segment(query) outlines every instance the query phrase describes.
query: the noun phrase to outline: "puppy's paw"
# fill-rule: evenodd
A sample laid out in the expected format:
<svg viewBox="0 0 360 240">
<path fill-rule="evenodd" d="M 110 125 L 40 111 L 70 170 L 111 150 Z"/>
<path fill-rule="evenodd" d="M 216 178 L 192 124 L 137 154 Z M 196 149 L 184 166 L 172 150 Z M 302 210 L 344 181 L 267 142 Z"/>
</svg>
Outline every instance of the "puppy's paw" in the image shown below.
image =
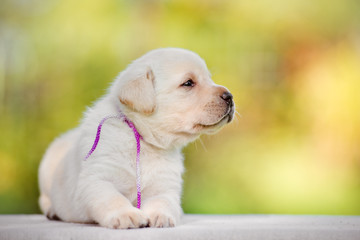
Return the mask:
<svg viewBox="0 0 360 240">
<path fill-rule="evenodd" d="M 161 211 L 156 211 L 156 210 L 147 214 L 149 214 L 149 226 L 152 227 L 160 228 L 175 227 L 176 223 L 176 218 L 171 215 L 171 214 Z"/>
<path fill-rule="evenodd" d="M 147 216 L 137 208 L 132 207 L 130 208 L 124 208 L 117 210 L 114 211 L 107 214 L 102 221 L 99 221 L 99 224 L 104 227 L 116 229 L 122 229 L 139 228 L 148 226 L 149 221 Z"/>
</svg>

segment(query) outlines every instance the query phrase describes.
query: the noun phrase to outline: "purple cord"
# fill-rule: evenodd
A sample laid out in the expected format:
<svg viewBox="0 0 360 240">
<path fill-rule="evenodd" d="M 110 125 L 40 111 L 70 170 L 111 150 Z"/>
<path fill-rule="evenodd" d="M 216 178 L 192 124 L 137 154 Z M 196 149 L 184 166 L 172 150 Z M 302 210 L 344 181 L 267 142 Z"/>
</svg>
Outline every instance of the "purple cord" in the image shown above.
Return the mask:
<svg viewBox="0 0 360 240">
<path fill-rule="evenodd" d="M 100 122 L 97 129 L 97 132 L 95 140 L 91 149 L 86 156 L 84 160 L 87 160 L 90 156 L 95 150 L 98 144 L 100 137 L 101 130 L 103 125 L 105 121 L 111 118 L 121 118 L 121 116 L 108 116 L 104 118 L 100 121 Z"/>
<path fill-rule="evenodd" d="M 106 120 L 113 118 L 123 119 L 127 124 L 133 131 L 137 145 L 136 167 L 136 175 L 137 195 L 137 208 L 140 209 L 141 205 L 141 191 L 140 170 L 140 153 L 141 149 L 140 140 L 143 139 L 142 137 L 137 130 L 134 124 L 129 119 L 128 120 L 124 114 L 120 113 L 119 115 L 112 116 L 108 116 L 102 119 L 99 124 L 97 130 L 97 132 L 95 140 L 91 149 L 86 156 L 84 160 L 87 160 L 95 150 L 97 146 L 100 139 L 100 135 L 102 127 Z"/>
<path fill-rule="evenodd" d="M 142 137 L 137 130 L 134 124 L 129 120 L 125 117 L 124 120 L 133 131 L 137 145 L 136 167 L 136 173 L 137 191 L 137 208 L 140 209 L 141 205 L 141 197 L 140 172 L 140 149 L 141 151 L 140 141 L 142 138 Z"/>
</svg>

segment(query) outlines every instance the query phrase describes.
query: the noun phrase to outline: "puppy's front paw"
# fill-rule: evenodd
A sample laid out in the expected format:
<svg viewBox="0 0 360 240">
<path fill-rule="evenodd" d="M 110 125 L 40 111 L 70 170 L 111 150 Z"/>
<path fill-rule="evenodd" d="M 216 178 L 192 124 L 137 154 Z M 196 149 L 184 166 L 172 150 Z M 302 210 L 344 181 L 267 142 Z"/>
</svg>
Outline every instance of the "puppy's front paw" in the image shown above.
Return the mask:
<svg viewBox="0 0 360 240">
<path fill-rule="evenodd" d="M 176 224 L 176 220 L 172 215 L 165 212 L 159 211 L 155 211 L 148 213 L 149 215 L 149 226 L 152 227 L 160 228 L 175 227 Z"/>
<path fill-rule="evenodd" d="M 139 228 L 144 227 L 148 225 L 149 221 L 146 215 L 139 210 L 139 209 L 133 207 L 131 208 L 125 208 L 117 210 L 110 212 L 106 215 L 102 221 L 99 221 L 99 224 L 104 227 L 116 229 L 120 229 Z"/>
</svg>

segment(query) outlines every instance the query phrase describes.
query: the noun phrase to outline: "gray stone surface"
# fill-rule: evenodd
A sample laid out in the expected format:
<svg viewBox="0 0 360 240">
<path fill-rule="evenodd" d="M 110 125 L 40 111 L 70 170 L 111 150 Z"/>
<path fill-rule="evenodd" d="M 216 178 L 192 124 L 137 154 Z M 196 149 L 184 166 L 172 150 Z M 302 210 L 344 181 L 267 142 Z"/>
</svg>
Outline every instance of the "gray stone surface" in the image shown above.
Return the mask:
<svg viewBox="0 0 360 240">
<path fill-rule="evenodd" d="M 169 240 L 186 239 L 212 239 L 216 240 L 239 239 L 265 240 L 269 239 L 278 240 L 285 239 L 298 240 L 306 240 L 310 239 L 317 240 L 330 240 L 335 239 L 360 240 L 360 216 L 312 216 L 290 215 L 185 215 L 182 220 L 182 224 L 175 228 L 159 229 L 152 229 L 148 228 L 125 230 L 115 230 L 103 228 L 96 225 L 66 223 L 58 221 L 50 221 L 41 215 L 0 215 L 0 240 L 12 240 L 53 239 L 62 240 L 69 239 L 90 240 L 95 239 L 112 240 L 153 239 L 160 240 L 165 239 Z"/>
</svg>

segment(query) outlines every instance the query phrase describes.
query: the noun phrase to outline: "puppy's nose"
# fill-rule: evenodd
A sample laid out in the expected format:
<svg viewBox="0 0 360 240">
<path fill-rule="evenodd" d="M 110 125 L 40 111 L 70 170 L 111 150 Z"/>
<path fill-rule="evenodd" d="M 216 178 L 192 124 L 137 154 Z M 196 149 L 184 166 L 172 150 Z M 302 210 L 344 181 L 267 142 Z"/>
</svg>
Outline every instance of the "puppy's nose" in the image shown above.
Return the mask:
<svg viewBox="0 0 360 240">
<path fill-rule="evenodd" d="M 229 104 L 231 104 L 233 97 L 231 93 L 227 91 L 225 91 L 220 97 L 224 100 Z"/>
</svg>

